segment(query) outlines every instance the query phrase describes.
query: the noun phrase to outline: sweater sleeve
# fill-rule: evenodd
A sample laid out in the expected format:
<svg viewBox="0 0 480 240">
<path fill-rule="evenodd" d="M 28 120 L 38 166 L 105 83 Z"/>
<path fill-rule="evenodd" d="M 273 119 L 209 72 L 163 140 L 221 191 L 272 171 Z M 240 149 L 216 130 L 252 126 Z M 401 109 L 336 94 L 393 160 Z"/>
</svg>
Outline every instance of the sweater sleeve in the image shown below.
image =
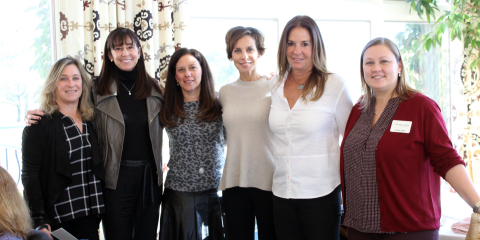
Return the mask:
<svg viewBox="0 0 480 240">
<path fill-rule="evenodd" d="M 424 141 L 425 149 L 431 160 L 431 164 L 434 168 L 434 171 L 443 178 L 445 178 L 446 172 L 458 164 L 464 164 L 464 162 L 453 147 L 446 128 L 445 123 L 438 106 L 432 99 L 425 97 L 425 101 L 423 101 L 423 108 L 422 115 L 423 113 Z"/>
<path fill-rule="evenodd" d="M 38 123 L 24 129 L 22 137 L 22 174 L 21 176 L 24 187 L 24 197 L 30 210 L 32 218 L 35 227 L 47 222 L 47 215 L 44 208 L 44 202 L 42 194 L 41 181 L 40 176 L 41 168 L 46 149 L 47 143 L 46 123 L 45 122 L 49 120 L 40 120 Z"/>
</svg>

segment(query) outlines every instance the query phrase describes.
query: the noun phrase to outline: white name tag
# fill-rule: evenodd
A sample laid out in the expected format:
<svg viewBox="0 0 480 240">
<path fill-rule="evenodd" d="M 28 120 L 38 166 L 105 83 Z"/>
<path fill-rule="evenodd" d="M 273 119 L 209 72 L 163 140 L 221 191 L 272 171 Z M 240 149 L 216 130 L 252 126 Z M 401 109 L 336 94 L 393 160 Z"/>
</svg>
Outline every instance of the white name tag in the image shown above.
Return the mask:
<svg viewBox="0 0 480 240">
<path fill-rule="evenodd" d="M 405 133 L 409 133 L 411 129 L 412 122 L 411 121 L 407 121 L 393 120 L 392 122 L 390 131 L 392 132 Z"/>
</svg>

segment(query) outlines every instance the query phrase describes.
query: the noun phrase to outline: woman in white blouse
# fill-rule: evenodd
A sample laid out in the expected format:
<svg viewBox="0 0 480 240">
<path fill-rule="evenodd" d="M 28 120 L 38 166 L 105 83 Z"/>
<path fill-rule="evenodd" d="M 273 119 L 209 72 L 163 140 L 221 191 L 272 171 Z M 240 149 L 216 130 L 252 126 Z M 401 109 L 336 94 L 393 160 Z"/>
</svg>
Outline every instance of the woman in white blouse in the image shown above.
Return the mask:
<svg viewBox="0 0 480 240">
<path fill-rule="evenodd" d="M 353 104 L 351 98 L 347 92 L 344 80 L 337 75 L 328 72 L 326 66 L 326 56 L 322 39 L 319 29 L 314 20 L 307 16 L 296 16 L 287 23 L 282 33 L 277 58 L 279 73 L 270 83 L 272 103 L 269 118 L 269 124 L 274 136 L 274 153 L 275 169 L 273 179 L 273 193 L 274 223 L 278 239 L 329 239 L 339 239 L 339 231 L 341 212 L 340 208 L 341 202 L 339 159 L 340 154 L 339 139 L 344 132 L 346 123 Z"/>
</svg>

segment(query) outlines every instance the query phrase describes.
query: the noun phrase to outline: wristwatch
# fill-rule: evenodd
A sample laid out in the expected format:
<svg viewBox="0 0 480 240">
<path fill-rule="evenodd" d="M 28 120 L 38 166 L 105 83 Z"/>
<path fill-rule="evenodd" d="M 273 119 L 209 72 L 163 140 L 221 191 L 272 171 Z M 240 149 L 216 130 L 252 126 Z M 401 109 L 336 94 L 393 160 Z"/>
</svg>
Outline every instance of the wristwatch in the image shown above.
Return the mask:
<svg viewBox="0 0 480 240">
<path fill-rule="evenodd" d="M 478 202 L 474 205 L 473 212 L 476 213 L 480 213 L 478 210 L 479 210 L 480 206 L 480 201 Z"/>
</svg>

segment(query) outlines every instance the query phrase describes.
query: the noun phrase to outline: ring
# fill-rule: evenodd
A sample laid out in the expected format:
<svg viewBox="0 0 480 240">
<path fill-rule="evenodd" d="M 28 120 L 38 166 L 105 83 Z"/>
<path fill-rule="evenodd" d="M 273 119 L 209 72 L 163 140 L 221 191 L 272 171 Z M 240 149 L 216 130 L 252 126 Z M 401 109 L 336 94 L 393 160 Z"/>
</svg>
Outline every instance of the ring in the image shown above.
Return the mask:
<svg viewBox="0 0 480 240">
<path fill-rule="evenodd" d="M 28 119 L 24 118 L 26 119 L 24 119 L 25 123 L 28 123 Z"/>
</svg>

